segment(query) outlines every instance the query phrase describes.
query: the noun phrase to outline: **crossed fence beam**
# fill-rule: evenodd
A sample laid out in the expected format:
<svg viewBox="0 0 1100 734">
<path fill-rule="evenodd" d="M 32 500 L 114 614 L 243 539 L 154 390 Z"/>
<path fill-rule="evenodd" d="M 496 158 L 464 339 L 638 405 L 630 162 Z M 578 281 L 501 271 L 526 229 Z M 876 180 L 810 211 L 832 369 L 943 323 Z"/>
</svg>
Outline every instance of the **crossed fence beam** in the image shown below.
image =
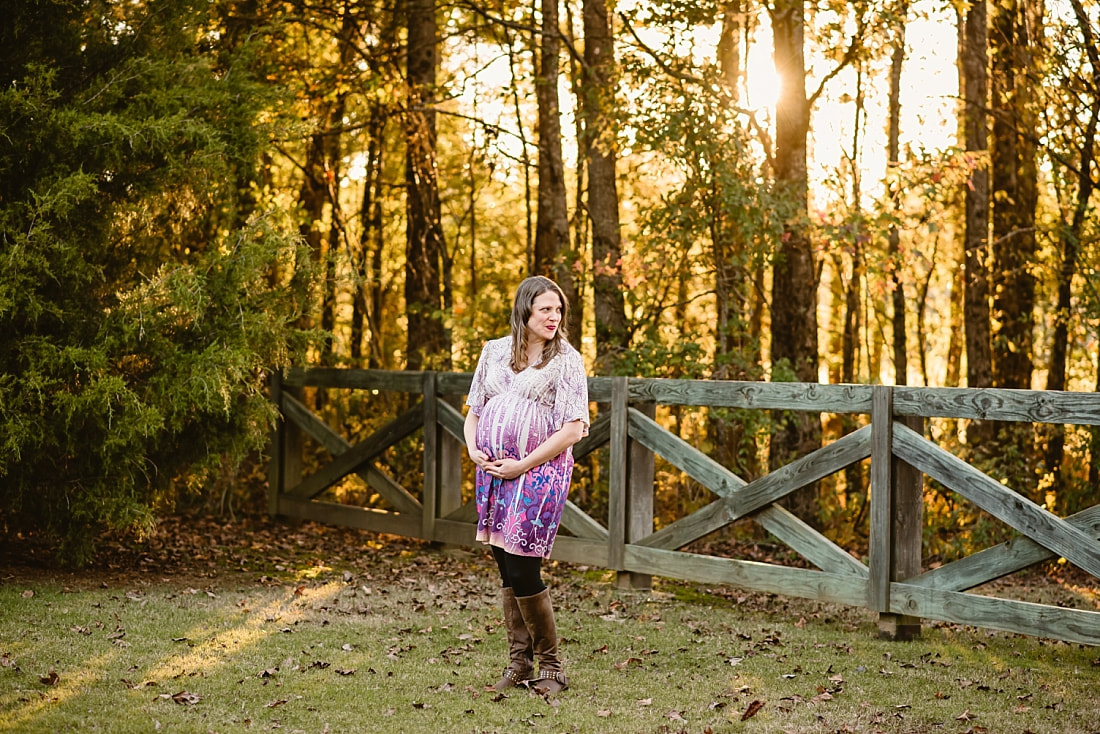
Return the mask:
<svg viewBox="0 0 1100 734">
<path fill-rule="evenodd" d="M 589 378 L 590 399 L 608 407 L 591 425 L 589 435 L 573 448 L 578 459 L 608 445 L 609 506 L 606 525 L 568 501 L 561 523 L 571 535 L 560 535 L 554 556 L 617 570 L 624 579 L 644 585 L 651 574 L 740 587 L 864 607 L 879 613 L 879 634 L 895 639 L 919 635 L 921 617 L 1100 645 L 1100 613 L 981 596 L 966 591 L 1044 560 L 1061 557 L 1100 579 L 1100 505 L 1062 519 L 923 437 L 923 419 L 937 417 L 1100 425 L 1100 395 L 1009 390 Z M 272 381 L 272 395 L 285 417 L 273 440 L 270 512 L 448 543 L 471 544 L 476 510 L 461 501 L 462 413 L 445 398 L 466 394 L 470 375 L 300 368 Z M 871 423 L 753 481 L 746 481 L 652 419 L 656 404 L 871 414 Z M 867 563 L 860 561 L 777 503 L 794 491 L 871 458 L 871 533 Z M 1017 538 L 926 572 L 921 569 L 921 519 L 924 476 L 930 477 L 1021 533 Z M 354 445 L 310 411 L 293 393 L 305 386 L 399 391 L 422 395 L 420 401 Z M 753 520 L 816 567 L 799 568 L 683 552 L 685 546 L 744 517 Z M 716 495 L 710 505 L 653 532 L 653 457 L 657 454 Z M 424 483 L 419 499 L 374 464 L 386 449 L 424 428 Z M 319 499 L 330 486 L 355 473 L 391 505 L 393 511 L 349 507 Z M 334 458 L 309 476 L 300 476 L 301 437 L 319 442 Z"/>
</svg>

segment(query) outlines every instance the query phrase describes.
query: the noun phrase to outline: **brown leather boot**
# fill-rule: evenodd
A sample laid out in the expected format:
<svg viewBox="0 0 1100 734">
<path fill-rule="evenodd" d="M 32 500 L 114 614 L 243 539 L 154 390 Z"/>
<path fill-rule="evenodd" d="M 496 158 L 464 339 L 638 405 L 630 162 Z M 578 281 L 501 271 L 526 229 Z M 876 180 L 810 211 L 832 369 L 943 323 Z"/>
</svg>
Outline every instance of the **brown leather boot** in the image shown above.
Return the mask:
<svg viewBox="0 0 1100 734">
<path fill-rule="evenodd" d="M 517 597 L 517 602 L 527 628 L 532 636 L 534 656 L 538 662 L 538 673 L 531 687 L 543 696 L 552 696 L 568 687 L 569 683 L 558 655 L 558 640 L 554 612 L 547 588 L 538 594 L 527 597 Z"/>
<path fill-rule="evenodd" d="M 532 639 L 525 624 L 512 588 L 506 586 L 502 591 L 503 612 L 508 642 L 510 662 L 503 672 L 501 679 L 492 687 L 498 691 L 503 691 L 530 679 L 533 672 L 533 654 Z"/>
</svg>

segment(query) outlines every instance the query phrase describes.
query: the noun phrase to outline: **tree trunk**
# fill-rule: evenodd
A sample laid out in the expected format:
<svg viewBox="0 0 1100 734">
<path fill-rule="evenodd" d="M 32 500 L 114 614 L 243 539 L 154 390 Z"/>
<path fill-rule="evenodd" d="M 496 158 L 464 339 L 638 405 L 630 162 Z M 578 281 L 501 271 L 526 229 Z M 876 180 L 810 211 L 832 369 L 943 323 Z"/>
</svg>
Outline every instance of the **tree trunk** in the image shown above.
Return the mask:
<svg viewBox="0 0 1100 734">
<path fill-rule="evenodd" d="M 805 224 L 808 213 L 807 139 L 809 128 L 809 106 L 805 89 L 804 28 L 804 0 L 775 0 L 772 10 L 773 43 L 776 68 L 782 82 L 776 112 L 775 173 L 778 187 L 795 208 L 791 217 L 785 222 L 780 249 L 773 267 L 771 341 L 773 373 L 785 363 L 795 381 L 818 382 L 817 313 L 817 274 L 810 240 Z M 784 417 L 772 438 L 769 462 L 773 469 L 821 446 L 820 416 L 801 412 Z M 791 496 L 790 506 L 805 522 L 817 523 L 816 486 L 810 486 Z"/>
<path fill-rule="evenodd" d="M 1046 386 L 1046 390 L 1065 390 L 1072 297 L 1072 282 L 1077 270 L 1081 238 L 1091 198 L 1096 186 L 1091 174 L 1096 158 L 1096 141 L 1100 112 L 1100 51 L 1089 20 L 1080 0 L 1071 0 L 1091 66 L 1093 86 L 1093 105 L 1081 145 L 1077 179 L 1077 191 L 1072 218 L 1069 224 L 1061 223 L 1059 240 L 1061 245 L 1062 257 L 1058 278 L 1057 306 L 1055 312 L 1055 326 L 1051 347 L 1051 357 Z M 1047 470 L 1059 477 L 1064 454 L 1064 427 L 1052 426 L 1052 431 L 1047 443 L 1046 460 Z M 1097 486 L 1095 477 L 1100 465 L 1100 432 L 1092 427 L 1089 476 L 1091 486 Z M 1100 391 L 1100 361 L 1098 361 L 1097 390 Z"/>
<path fill-rule="evenodd" d="M 538 106 L 538 181 L 537 214 L 533 261 L 530 272 L 554 278 L 561 263 L 562 254 L 569 244 L 568 220 L 560 122 L 561 118 L 558 93 L 560 48 L 558 0 L 541 0 L 541 30 L 539 48 L 539 66 L 535 81 Z"/>
<path fill-rule="evenodd" d="M 985 0 L 978 0 L 969 7 L 962 19 L 963 27 L 960 64 L 963 80 L 963 129 L 965 149 L 973 154 L 974 166 L 965 193 L 965 250 L 964 259 L 965 279 L 964 310 L 968 387 L 979 388 L 992 386 L 989 287 L 989 173 L 985 157 L 987 153 L 987 13 Z"/>
<path fill-rule="evenodd" d="M 887 176 L 889 183 L 889 196 L 895 215 L 900 213 L 900 192 L 896 190 L 896 182 L 891 174 L 900 164 L 899 156 L 900 122 L 900 86 L 905 54 L 905 37 L 909 0 L 900 0 L 896 7 L 897 18 L 893 28 L 888 104 L 888 131 Z M 891 265 L 892 301 L 892 321 L 893 355 L 896 385 L 907 385 L 908 372 L 905 284 L 902 276 L 905 260 L 900 253 L 900 235 L 897 226 L 891 226 L 889 231 L 888 254 Z"/>
<path fill-rule="evenodd" d="M 991 282 L 993 297 L 992 322 L 995 328 L 992 338 L 993 383 L 996 387 L 1026 389 L 1031 388 L 1035 294 L 1035 278 L 1030 269 L 1036 254 L 1035 217 L 1038 198 L 1035 131 L 1038 125 L 1034 96 L 1036 80 L 1033 44 L 1038 30 L 1034 25 L 1040 19 L 1028 10 L 1035 0 L 1003 0 L 994 4 L 990 31 L 992 135 L 991 165 L 992 173 L 992 223 L 993 229 Z"/>
<path fill-rule="evenodd" d="M 606 372 L 611 370 L 616 356 L 629 347 L 621 268 L 621 249 L 619 207 L 616 173 L 617 125 L 614 114 L 615 60 L 610 18 L 605 0 L 584 0 L 583 10 L 585 77 L 582 85 L 581 108 L 585 120 L 583 148 L 588 170 L 588 214 L 592 228 L 592 254 L 594 270 L 594 311 L 598 370 Z"/>
<path fill-rule="evenodd" d="M 566 295 L 570 300 L 568 331 L 570 341 L 579 351 L 582 347 L 585 316 L 585 287 L 589 270 L 588 250 L 589 220 L 585 202 L 588 175 L 585 155 L 579 155 L 577 161 L 574 180 L 575 188 L 573 193 L 574 203 L 571 246 L 567 284 L 562 284 L 563 292 L 568 288 Z M 579 109 L 588 80 L 584 77 L 583 60 L 569 54 L 571 87 Z M 565 27 L 574 48 L 578 46 L 577 39 L 573 33 L 574 21 L 571 4 L 567 2 Z M 574 115 L 574 133 L 576 141 L 583 141 L 585 136 L 584 112 Z"/>
<path fill-rule="evenodd" d="M 759 365 L 758 352 L 750 335 L 752 312 L 752 275 L 747 266 L 748 242 L 723 202 L 726 196 L 717 177 L 711 207 L 711 240 L 715 274 L 714 284 L 717 321 L 715 328 L 715 353 L 712 379 L 759 380 L 759 373 L 751 370 L 750 365 Z M 746 430 L 746 423 L 728 410 L 709 409 L 707 431 L 713 450 L 713 458 L 742 478 L 759 475 L 755 436 Z M 738 102 L 743 50 L 741 40 L 744 17 L 743 0 L 726 0 L 721 5 L 721 32 L 717 50 L 717 60 L 720 72 L 719 79 L 730 106 Z M 681 279 L 681 303 L 688 297 Z"/>
<path fill-rule="evenodd" d="M 434 101 L 438 46 L 435 0 L 407 0 L 407 70 L 408 90 L 406 128 L 406 244 L 405 293 L 407 320 L 407 368 L 412 370 L 427 369 L 450 369 L 450 340 L 443 323 L 444 306 L 441 272 L 445 248 L 442 226 L 435 151 L 436 145 L 436 129 Z"/>
</svg>

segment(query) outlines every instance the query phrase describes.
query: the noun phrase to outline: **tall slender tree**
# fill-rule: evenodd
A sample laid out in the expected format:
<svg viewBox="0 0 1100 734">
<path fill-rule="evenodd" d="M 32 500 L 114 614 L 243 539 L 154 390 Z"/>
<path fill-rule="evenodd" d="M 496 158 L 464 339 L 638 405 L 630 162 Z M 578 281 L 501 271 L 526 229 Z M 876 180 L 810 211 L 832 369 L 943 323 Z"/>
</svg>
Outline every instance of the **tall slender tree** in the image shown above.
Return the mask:
<svg viewBox="0 0 1100 734">
<path fill-rule="evenodd" d="M 444 326 L 442 267 L 445 250 L 436 159 L 436 114 L 434 110 L 438 61 L 438 29 L 435 0 L 406 0 L 407 37 L 406 186 L 406 242 L 405 293 L 408 328 L 407 367 L 412 370 L 427 368 L 449 369 L 451 363 L 450 340 Z"/>
<path fill-rule="evenodd" d="M 791 202 L 793 213 L 787 218 L 773 268 L 771 312 L 771 353 L 774 375 L 779 365 L 786 364 L 790 377 L 802 382 L 818 382 L 817 274 L 808 227 L 808 192 L 807 143 L 810 121 L 810 106 L 806 92 L 806 69 L 804 51 L 804 0 L 775 0 L 770 8 L 775 64 L 781 83 L 776 107 L 774 168 L 777 190 Z M 769 460 L 773 469 L 820 446 L 821 428 L 818 416 L 798 411 L 782 421 L 772 437 Z M 792 509 L 806 520 L 816 520 L 817 504 L 815 489 L 807 487 L 791 498 Z"/>
<path fill-rule="evenodd" d="M 897 189 L 897 182 L 891 171 L 900 167 L 900 110 L 901 79 L 905 57 L 905 40 L 909 0 L 898 0 L 891 19 L 889 44 L 891 49 L 888 102 L 887 176 L 890 200 L 895 217 L 900 213 L 900 193 Z M 892 331 L 895 384 L 904 386 L 908 380 L 908 373 L 905 281 L 902 276 L 904 261 L 900 251 L 900 233 L 895 223 L 890 227 L 888 235 L 888 253 L 891 269 L 890 274 L 892 286 Z"/>
<path fill-rule="evenodd" d="M 562 150 L 561 112 L 558 88 L 561 44 L 558 0 L 540 0 L 541 16 L 541 30 L 539 34 L 539 62 L 535 80 L 536 96 L 538 104 L 538 183 L 536 227 L 534 245 L 534 259 L 530 266 L 531 273 L 554 276 L 563 252 L 569 245 L 569 229 L 566 186 Z"/>
<path fill-rule="evenodd" d="M 1092 98 L 1085 128 L 1081 133 L 1077 147 L 1076 171 L 1069 171 L 1076 188 L 1069 222 L 1061 221 L 1057 231 L 1057 239 L 1061 253 L 1058 272 L 1053 334 L 1051 338 L 1050 357 L 1046 386 L 1046 390 L 1065 390 L 1069 344 L 1069 333 L 1073 295 L 1073 280 L 1077 273 L 1081 249 L 1081 242 L 1091 201 L 1097 185 L 1092 172 L 1097 158 L 1097 135 L 1100 124 L 1100 43 L 1081 0 L 1071 0 L 1077 26 L 1088 63 L 1089 70 L 1084 76 L 1085 89 L 1078 92 L 1083 98 Z M 1047 442 L 1046 467 L 1060 478 L 1065 442 L 1063 428 L 1056 426 Z M 1096 486 L 1094 475 L 1100 465 L 1100 454 L 1096 440 L 1098 433 L 1094 431 L 1089 483 Z M 1100 392 L 1100 360 L 1097 364 L 1097 388 Z"/>
<path fill-rule="evenodd" d="M 584 60 L 580 105 L 584 121 L 583 149 L 587 163 L 588 179 L 587 210 L 592 229 L 593 291 L 598 366 L 604 372 L 612 367 L 615 356 L 629 347 L 621 266 L 621 244 L 619 202 L 616 174 L 618 128 L 614 111 L 616 78 L 614 41 L 606 0 L 583 0 Z"/>
<path fill-rule="evenodd" d="M 990 26 L 992 147 L 991 151 L 992 223 L 992 358 L 993 384 L 998 387 L 1027 389 L 1031 387 L 1034 346 L 1033 341 L 1036 280 L 1033 271 L 1037 243 L 1035 223 L 1038 198 L 1037 139 L 1034 133 L 1038 123 L 1035 104 L 1037 42 L 1040 36 L 1041 0 L 1001 0 L 994 4 Z"/>
<path fill-rule="evenodd" d="M 965 243 L 964 250 L 965 292 L 964 297 L 967 373 L 967 386 L 972 387 L 991 387 L 992 381 L 990 322 L 989 245 L 989 190 L 988 145 L 988 37 L 986 0 L 976 0 L 960 13 L 961 32 L 960 63 L 963 102 L 962 119 L 963 144 L 970 157 L 971 173 L 965 188 Z"/>
</svg>

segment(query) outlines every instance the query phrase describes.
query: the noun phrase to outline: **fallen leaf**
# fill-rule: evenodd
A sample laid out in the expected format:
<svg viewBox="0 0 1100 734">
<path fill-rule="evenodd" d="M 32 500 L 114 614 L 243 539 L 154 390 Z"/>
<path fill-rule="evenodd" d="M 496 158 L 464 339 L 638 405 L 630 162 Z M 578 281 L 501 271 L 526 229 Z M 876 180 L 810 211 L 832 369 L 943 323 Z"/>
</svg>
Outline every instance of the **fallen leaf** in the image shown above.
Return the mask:
<svg viewBox="0 0 1100 734">
<path fill-rule="evenodd" d="M 596 712 L 597 717 L 606 718 L 611 716 L 612 712 L 607 709 L 603 709 Z"/>
<path fill-rule="evenodd" d="M 619 663 L 615 663 L 613 667 L 618 670 L 624 670 L 628 667 L 632 665 L 641 665 L 643 661 L 641 658 L 635 657 L 631 657 L 624 661 Z"/>
<path fill-rule="evenodd" d="M 680 712 L 673 710 L 666 713 L 666 718 L 673 721 L 686 722 L 686 720 Z"/>
<path fill-rule="evenodd" d="M 275 708 L 279 706 L 287 703 L 287 699 L 281 699 L 269 703 L 264 706 L 270 708 Z"/>
<path fill-rule="evenodd" d="M 757 714 L 764 706 L 764 702 L 757 700 L 753 700 L 748 706 L 741 717 L 741 721 L 745 721 Z"/>
<path fill-rule="evenodd" d="M 646 707 L 652 705 L 652 698 L 647 698 L 643 699 L 636 700 L 637 705 L 641 707 Z"/>
<path fill-rule="evenodd" d="M 970 721 L 977 718 L 977 715 L 973 714 L 967 709 L 961 714 L 954 719 L 960 721 Z"/>
<path fill-rule="evenodd" d="M 21 594 L 22 598 L 27 599 L 31 598 L 35 595 L 33 590 L 26 590 Z"/>
<path fill-rule="evenodd" d="M 345 676 L 350 676 L 355 674 L 357 669 L 335 669 L 335 671 L 338 675 Z"/>
<path fill-rule="evenodd" d="M 185 705 L 193 705 L 198 703 L 202 699 L 197 694 L 185 691 L 181 691 L 175 694 L 165 694 L 162 697 L 168 696 L 173 701 L 178 704 Z"/>
<path fill-rule="evenodd" d="M 47 674 L 39 677 L 39 680 L 43 685 L 54 686 L 59 683 L 59 675 L 51 668 Z"/>
</svg>

